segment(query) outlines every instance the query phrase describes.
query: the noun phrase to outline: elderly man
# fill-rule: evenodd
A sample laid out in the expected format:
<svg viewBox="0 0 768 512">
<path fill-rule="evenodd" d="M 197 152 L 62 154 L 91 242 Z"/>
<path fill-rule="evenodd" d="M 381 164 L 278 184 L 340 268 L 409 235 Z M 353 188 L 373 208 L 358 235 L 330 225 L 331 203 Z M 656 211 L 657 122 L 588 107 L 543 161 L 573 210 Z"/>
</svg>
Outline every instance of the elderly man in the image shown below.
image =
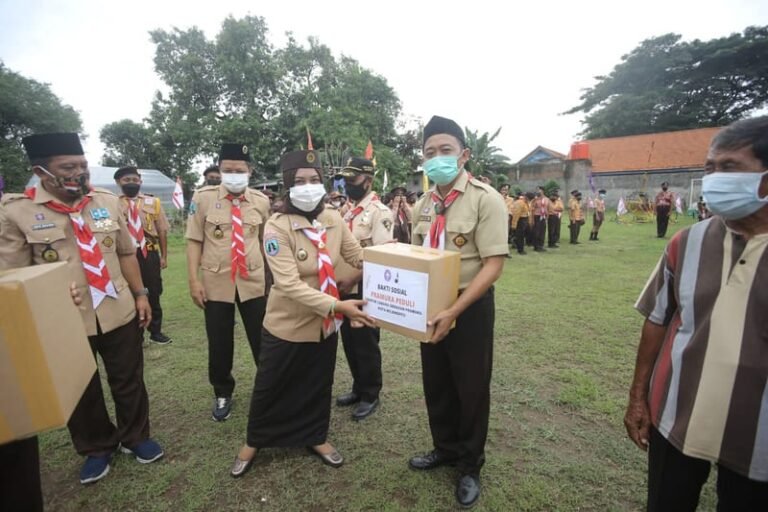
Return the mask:
<svg viewBox="0 0 768 512">
<path fill-rule="evenodd" d="M 768 298 L 768 116 L 737 122 L 721 131 L 711 142 L 702 187 L 705 200 L 715 216 L 674 234 L 635 307 L 645 316 L 625 421 L 629 437 L 643 450 L 648 450 L 648 511 L 695 511 L 703 483 L 707 480 L 712 461 L 718 465 L 718 510 L 768 510 L 768 332 L 764 315 Z"/>
</svg>

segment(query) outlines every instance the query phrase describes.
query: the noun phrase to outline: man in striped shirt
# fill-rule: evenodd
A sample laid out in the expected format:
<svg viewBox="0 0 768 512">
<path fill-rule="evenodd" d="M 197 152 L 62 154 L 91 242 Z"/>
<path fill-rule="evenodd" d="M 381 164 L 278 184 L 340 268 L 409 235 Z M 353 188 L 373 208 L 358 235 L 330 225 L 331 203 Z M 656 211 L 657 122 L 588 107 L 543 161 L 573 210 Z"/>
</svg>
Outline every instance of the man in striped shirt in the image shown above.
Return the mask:
<svg viewBox="0 0 768 512">
<path fill-rule="evenodd" d="M 768 510 L 768 323 L 765 316 L 768 308 L 768 116 L 737 122 L 721 131 L 711 142 L 702 188 L 706 202 L 716 215 L 674 235 L 635 306 L 646 318 L 642 331 L 628 408 L 624 420 L 628 435 L 641 449 L 649 451 L 648 478 L 648 510 L 695 510 L 712 462 L 718 464 L 718 510 Z"/>
</svg>

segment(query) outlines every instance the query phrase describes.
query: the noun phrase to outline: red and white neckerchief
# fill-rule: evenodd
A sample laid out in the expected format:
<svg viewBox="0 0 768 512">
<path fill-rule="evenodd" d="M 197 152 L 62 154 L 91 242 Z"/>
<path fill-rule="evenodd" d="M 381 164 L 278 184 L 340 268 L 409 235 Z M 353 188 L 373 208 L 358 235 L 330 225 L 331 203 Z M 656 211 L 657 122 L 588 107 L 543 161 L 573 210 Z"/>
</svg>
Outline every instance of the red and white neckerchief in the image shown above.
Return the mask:
<svg viewBox="0 0 768 512">
<path fill-rule="evenodd" d="M 327 236 L 326 229 L 322 227 L 315 221 L 312 228 L 306 228 L 302 229 L 303 232 L 316 248 L 318 256 L 318 280 L 321 291 L 337 299 L 340 298 L 335 278 L 334 267 L 327 248 Z M 335 315 L 329 315 L 324 318 L 323 323 L 323 331 L 324 339 L 340 329 L 343 321 L 343 315 L 339 313 L 335 313 Z"/>
<path fill-rule="evenodd" d="M 98 244 L 90 228 L 82 217 L 81 213 L 84 208 L 91 200 L 91 196 L 85 196 L 77 205 L 71 207 L 55 201 L 48 201 L 43 205 L 56 212 L 69 215 L 75 235 L 83 268 L 88 282 L 94 309 L 98 308 L 104 298 L 108 296 L 116 299 L 118 295 L 110 276 Z M 35 199 L 36 189 L 32 188 L 25 191 L 25 195 L 31 199 Z"/>
<path fill-rule="evenodd" d="M 128 202 L 128 230 L 131 237 L 136 248 L 140 248 L 142 256 L 146 258 L 148 253 L 146 243 L 146 241 L 137 203 L 138 199 L 125 197 Z"/>
<path fill-rule="evenodd" d="M 231 278 L 234 283 L 239 272 L 241 278 L 248 278 L 248 273 L 245 255 L 244 232 L 240 206 L 240 202 L 245 200 L 243 195 L 239 199 L 231 194 L 227 194 L 226 198 L 231 201 L 232 238 L 231 249 Z"/>
<path fill-rule="evenodd" d="M 362 205 L 358 205 L 353 209 L 349 211 L 345 214 L 344 219 L 348 224 L 350 231 L 354 230 L 353 229 L 353 221 L 359 214 L 363 212 L 364 208 Z M 371 198 L 371 203 L 379 200 L 378 196 L 374 192 Z"/>
<path fill-rule="evenodd" d="M 428 234 L 423 243 L 423 247 L 429 247 L 443 250 L 445 247 L 445 231 L 446 225 L 445 212 L 459 196 L 461 192 L 459 190 L 454 189 L 442 200 L 436 191 L 432 191 L 431 198 L 435 208 L 436 218 L 432 223 Z"/>
</svg>

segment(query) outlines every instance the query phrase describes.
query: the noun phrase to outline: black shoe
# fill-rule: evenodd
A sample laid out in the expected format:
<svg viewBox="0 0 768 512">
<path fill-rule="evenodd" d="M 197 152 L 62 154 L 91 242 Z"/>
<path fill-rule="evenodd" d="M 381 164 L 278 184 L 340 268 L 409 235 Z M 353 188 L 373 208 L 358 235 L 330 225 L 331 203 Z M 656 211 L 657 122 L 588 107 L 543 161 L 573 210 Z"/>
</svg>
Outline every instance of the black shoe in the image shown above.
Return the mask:
<svg viewBox="0 0 768 512">
<path fill-rule="evenodd" d="M 518 254 L 521 255 L 525 255 L 528 253 L 525 251 L 518 251 Z"/>
<path fill-rule="evenodd" d="M 172 343 L 172 339 L 161 332 L 159 333 L 151 334 L 149 338 L 152 341 L 158 344 L 162 345 L 166 345 Z"/>
<path fill-rule="evenodd" d="M 337 406 L 344 407 L 352 405 L 361 401 L 360 396 L 353 392 L 349 392 L 338 397 L 336 401 Z"/>
<path fill-rule="evenodd" d="M 217 397 L 214 402 L 212 417 L 215 421 L 220 422 L 227 420 L 230 417 L 231 413 L 232 402 L 231 398 Z"/>
<path fill-rule="evenodd" d="M 547 252 L 545 251 L 547 250 L 542 247 L 538 248 L 535 248 L 534 251 L 537 252 Z"/>
<path fill-rule="evenodd" d="M 352 414 L 352 420 L 358 421 L 362 420 L 371 415 L 377 408 L 379 404 L 379 399 L 375 399 L 373 402 L 361 401 L 359 403 L 355 409 Z"/>
<path fill-rule="evenodd" d="M 456 487 L 455 496 L 458 504 L 463 508 L 470 508 L 474 506 L 479 499 L 481 491 L 479 478 L 471 475 L 463 475 L 459 480 Z"/>
<path fill-rule="evenodd" d="M 435 450 L 434 450 L 424 455 L 419 455 L 412 457 L 409 461 L 409 465 L 412 469 L 423 470 L 430 470 L 445 465 L 455 465 L 455 459 L 448 458 L 447 456 L 441 454 Z"/>
</svg>

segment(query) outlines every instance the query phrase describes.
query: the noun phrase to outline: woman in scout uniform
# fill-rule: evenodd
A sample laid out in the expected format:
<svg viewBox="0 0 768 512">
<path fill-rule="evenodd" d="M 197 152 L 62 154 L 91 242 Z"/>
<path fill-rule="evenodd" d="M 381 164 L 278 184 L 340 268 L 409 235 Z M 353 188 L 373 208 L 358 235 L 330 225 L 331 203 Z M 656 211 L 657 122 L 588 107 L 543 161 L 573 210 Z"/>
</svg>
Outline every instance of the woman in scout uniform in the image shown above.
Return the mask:
<svg viewBox="0 0 768 512">
<path fill-rule="evenodd" d="M 163 449 L 149 437 L 149 401 L 143 378 L 143 353 L 138 331 L 151 321 L 151 311 L 131 240 L 116 196 L 107 190 L 90 188 L 88 167 L 78 135 L 74 133 L 33 134 L 22 139 L 33 170 L 40 178 L 40 183 L 21 194 L 6 194 L 0 207 L 0 270 L 63 261 L 83 298 L 80 310 L 92 351 L 100 355 L 115 405 L 116 426 L 111 421 L 104 399 L 99 370 L 95 373 L 67 424 L 75 449 L 86 458 L 80 473 L 80 482 L 84 484 L 96 482 L 108 474 L 113 453 L 120 447 L 135 456 L 139 462 L 148 463 L 163 457 Z"/>
<path fill-rule="evenodd" d="M 427 325 L 434 329 L 430 343 L 421 344 L 423 383 L 434 448 L 431 452 L 411 458 L 409 464 L 412 469 L 427 470 L 446 464 L 455 464 L 460 472 L 454 496 L 462 507 L 471 507 L 480 497 L 479 474 L 484 461 L 484 449 L 488 427 L 494 327 L 494 305 L 493 284 L 501 274 L 508 251 L 507 239 L 508 213 L 502 197 L 490 186 L 469 176 L 464 167 L 470 155 L 465 143 L 463 130 L 454 121 L 434 116 L 425 127 L 423 137 L 424 167 L 429 179 L 437 185 L 416 204 L 418 219 L 413 231 L 413 244 L 454 251 L 461 253 L 459 296 L 453 305 L 430 320 Z"/>
<path fill-rule="evenodd" d="M 268 198 L 256 190 L 247 188 L 251 172 L 249 148 L 242 144 L 222 144 L 219 154 L 219 167 L 223 183 L 218 186 L 207 186 L 197 190 L 190 204 L 186 233 L 189 286 L 193 302 L 204 311 L 209 350 L 208 375 L 215 395 L 211 417 L 216 421 L 224 421 L 230 417 L 235 380 L 232 374 L 234 346 L 235 305 L 239 310 L 255 364 L 258 364 L 262 324 L 265 308 L 265 271 L 261 248 L 264 224 L 270 215 Z"/>
<path fill-rule="evenodd" d="M 232 477 L 239 477 L 247 472 L 259 448 L 306 446 L 326 464 L 336 468 L 343 464 L 343 458 L 327 440 L 337 344 L 337 331 L 344 315 L 357 323 L 374 327 L 374 321 L 359 309 L 365 302 L 360 300 L 339 301 L 334 268 L 342 259 L 358 269 L 362 264 L 362 248 L 336 212 L 324 209 L 324 191 L 319 153 L 312 151 L 293 151 L 282 156 L 281 165 L 285 187 L 289 190 L 280 211 L 266 223 L 264 239 L 264 248 L 274 280 L 268 299 L 263 331 L 260 361 L 254 385 L 247 431 L 247 440 L 235 459 L 231 472 Z"/>
</svg>

